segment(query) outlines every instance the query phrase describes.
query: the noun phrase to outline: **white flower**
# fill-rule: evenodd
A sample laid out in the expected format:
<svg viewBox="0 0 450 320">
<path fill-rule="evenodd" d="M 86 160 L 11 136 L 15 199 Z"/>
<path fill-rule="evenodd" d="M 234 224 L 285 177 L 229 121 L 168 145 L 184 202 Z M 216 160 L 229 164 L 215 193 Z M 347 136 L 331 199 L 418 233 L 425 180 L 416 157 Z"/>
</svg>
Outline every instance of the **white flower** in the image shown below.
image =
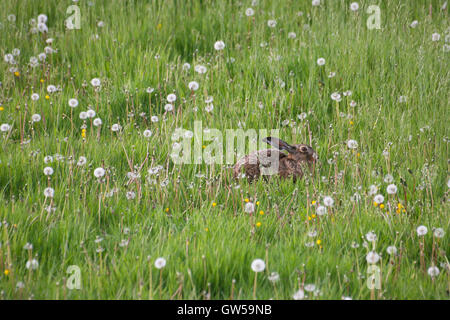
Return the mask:
<svg viewBox="0 0 450 320">
<path fill-rule="evenodd" d="M 433 33 L 432 36 L 432 41 L 437 42 L 435 41 L 439 41 L 441 37 L 439 33 Z"/>
<path fill-rule="evenodd" d="M 415 28 L 418 24 L 418 22 L 419 21 L 416 20 L 412 21 L 412 23 L 410 25 L 411 28 Z"/>
<path fill-rule="evenodd" d="M 353 11 L 357 11 L 359 8 L 359 4 L 356 2 L 354 2 L 350 4 L 350 9 Z"/>
<path fill-rule="evenodd" d="M 171 112 L 174 108 L 172 104 L 168 103 L 169 104 L 166 104 L 164 108 L 166 112 Z"/>
<path fill-rule="evenodd" d="M 368 253 L 366 257 L 366 261 L 370 264 L 375 264 L 379 261 L 380 257 L 376 252 L 372 251 Z"/>
<path fill-rule="evenodd" d="M 74 108 L 78 106 L 78 100 L 74 98 L 73 98 L 69 100 L 68 103 L 70 107 Z"/>
<path fill-rule="evenodd" d="M 291 39 L 295 39 L 296 37 L 296 33 L 294 32 L 289 32 L 288 34 L 288 38 Z"/>
<path fill-rule="evenodd" d="M 48 93 L 52 93 L 56 91 L 57 90 L 55 86 L 54 85 L 50 85 L 48 86 L 47 87 L 47 91 Z"/>
<path fill-rule="evenodd" d="M 167 96 L 167 100 L 170 104 L 171 103 L 175 102 L 177 97 L 176 96 L 175 94 L 170 94 Z"/>
<path fill-rule="evenodd" d="M 0 126 L 0 131 L 2 132 L 6 132 L 10 130 L 11 128 L 12 127 L 8 124 L 5 123 Z"/>
<path fill-rule="evenodd" d="M 322 216 L 326 214 L 327 212 L 327 211 L 326 207 L 321 205 L 322 206 L 318 206 L 316 210 L 316 214 L 319 216 Z"/>
<path fill-rule="evenodd" d="M 433 233 L 436 238 L 443 238 L 445 234 L 445 231 L 441 228 L 437 228 L 433 231 L 435 232 Z"/>
<path fill-rule="evenodd" d="M 347 141 L 347 147 L 350 149 L 356 149 L 358 146 L 358 142 L 355 140 L 354 140 L 351 139 Z"/>
<path fill-rule="evenodd" d="M 33 114 L 31 118 L 33 122 L 39 122 L 41 119 L 41 115 L 39 114 Z"/>
<path fill-rule="evenodd" d="M 198 82 L 194 81 L 190 81 L 192 82 L 189 82 L 188 86 L 191 91 L 195 91 L 198 90 L 199 86 Z"/>
<path fill-rule="evenodd" d="M 195 72 L 200 73 L 198 74 L 203 74 L 207 72 L 207 68 L 205 66 L 201 65 L 196 65 L 194 68 Z"/>
<path fill-rule="evenodd" d="M 53 174 L 54 172 L 53 168 L 51 167 L 45 167 L 43 171 L 44 175 L 49 176 Z"/>
<path fill-rule="evenodd" d="M 93 109 L 90 109 L 86 112 L 88 117 L 91 118 L 95 117 L 96 113 Z"/>
<path fill-rule="evenodd" d="M 265 262 L 261 259 L 255 259 L 251 264 L 251 269 L 255 272 L 261 272 L 265 270 Z"/>
<path fill-rule="evenodd" d="M 121 125 L 119 124 L 114 124 L 111 126 L 111 130 L 114 132 L 117 132 L 121 130 Z"/>
<path fill-rule="evenodd" d="M 83 111 L 81 113 L 80 111 L 79 118 L 82 120 L 84 120 L 88 118 L 88 116 L 87 112 Z"/>
<path fill-rule="evenodd" d="M 397 251 L 397 248 L 394 246 L 388 246 L 386 250 L 389 255 L 396 255 Z"/>
<path fill-rule="evenodd" d="M 104 22 L 103 21 L 99 21 L 97 24 L 98 27 L 100 28 L 104 27 Z"/>
<path fill-rule="evenodd" d="M 447 183 L 448 188 L 450 188 L 450 178 Z"/>
<path fill-rule="evenodd" d="M 367 233 L 366 236 L 367 241 L 368 241 L 372 242 L 377 240 L 377 237 L 375 233 L 371 231 L 372 232 Z"/>
<path fill-rule="evenodd" d="M 419 226 L 416 230 L 416 231 L 418 235 L 419 236 L 423 236 L 427 234 L 428 230 L 426 226 L 420 225 L 422 226 Z"/>
<path fill-rule="evenodd" d="M 391 184 L 387 186 L 387 190 L 386 188 L 388 194 L 396 194 L 397 192 L 397 186 L 395 184 Z"/>
<path fill-rule="evenodd" d="M 93 120 L 93 125 L 97 127 L 102 125 L 102 121 L 101 118 L 97 118 Z"/>
<path fill-rule="evenodd" d="M 374 185 L 372 185 L 369 187 L 369 191 L 368 193 L 369 195 L 373 195 L 377 193 L 378 191 L 378 187 Z"/>
<path fill-rule="evenodd" d="M 335 101 L 340 102 L 342 99 L 341 95 L 337 92 L 335 92 L 331 94 L 331 99 Z"/>
<path fill-rule="evenodd" d="M 143 136 L 146 138 L 150 138 L 152 135 L 152 131 L 151 131 L 147 129 L 145 131 L 144 129 Z"/>
<path fill-rule="evenodd" d="M 268 20 L 267 25 L 272 28 L 273 28 L 275 27 L 277 23 L 276 20 Z"/>
<path fill-rule="evenodd" d="M 166 265 L 166 259 L 162 257 L 156 259 L 154 264 L 157 269 L 161 269 L 165 267 Z"/>
<path fill-rule="evenodd" d="M 302 289 L 298 290 L 298 291 L 294 293 L 293 298 L 295 300 L 303 300 L 305 297 L 304 291 L 305 290 Z"/>
<path fill-rule="evenodd" d="M 277 272 L 273 272 L 269 275 L 268 280 L 272 282 L 276 282 L 279 281 L 280 277 L 278 273 Z"/>
<path fill-rule="evenodd" d="M 126 193 L 126 197 L 128 200 L 132 200 L 135 199 L 136 195 L 135 192 L 131 191 L 129 191 Z"/>
<path fill-rule="evenodd" d="M 36 270 L 39 266 L 39 264 L 37 260 L 36 259 L 33 259 L 28 261 L 27 260 L 26 267 L 28 269 Z"/>
<path fill-rule="evenodd" d="M 374 202 L 377 202 L 375 203 L 380 204 L 384 202 L 384 196 L 380 194 L 376 195 L 374 198 Z"/>
<path fill-rule="evenodd" d="M 31 96 L 31 98 L 33 101 L 37 101 L 39 98 L 39 94 L 35 93 L 34 92 Z"/>
<path fill-rule="evenodd" d="M 249 17 L 253 16 L 254 14 L 254 10 L 251 8 L 247 8 L 245 11 L 245 15 Z"/>
<path fill-rule="evenodd" d="M 253 213 L 255 209 L 255 208 L 254 204 L 251 202 L 247 202 L 245 206 L 245 212 L 248 213 Z"/>
<path fill-rule="evenodd" d="M 146 90 L 147 93 L 150 94 L 154 91 L 154 88 L 150 87 L 149 86 Z"/>
<path fill-rule="evenodd" d="M 214 49 L 218 51 L 223 50 L 225 47 L 225 43 L 223 41 L 219 40 L 220 41 L 216 41 L 214 45 Z"/>
<path fill-rule="evenodd" d="M 440 271 L 439 270 L 436 266 L 431 266 L 433 267 L 428 268 L 427 273 L 433 278 L 439 275 Z"/>
<path fill-rule="evenodd" d="M 334 202 L 334 200 L 329 196 L 325 196 L 323 200 L 323 202 L 325 206 L 329 207 L 333 206 Z"/>
<path fill-rule="evenodd" d="M 214 107 L 214 105 L 212 104 L 207 104 L 205 108 L 205 111 L 209 112 L 209 113 L 213 111 Z"/>
<path fill-rule="evenodd" d="M 54 192 L 55 192 L 53 188 L 49 187 L 48 187 L 44 189 L 44 196 L 47 198 L 53 198 L 54 196 Z"/>
<path fill-rule="evenodd" d="M 80 156 L 77 163 L 77 166 L 82 166 L 86 164 L 87 162 L 87 158 L 83 156 Z"/>
<path fill-rule="evenodd" d="M 312 0 L 312 6 L 319 6 L 320 4 L 320 0 Z"/>
<path fill-rule="evenodd" d="M 316 286 L 313 284 L 307 284 L 306 286 L 305 284 L 304 290 L 308 292 L 312 292 L 316 290 Z"/>
<path fill-rule="evenodd" d="M 38 23 L 37 27 L 38 31 L 42 33 L 46 33 L 48 32 L 48 28 L 46 24 L 44 23 Z"/>
<path fill-rule="evenodd" d="M 325 59 L 323 58 L 319 58 L 318 60 L 317 58 L 317 63 L 319 66 L 323 66 L 325 63 Z"/>
<path fill-rule="evenodd" d="M 20 54 L 20 49 L 16 48 L 15 47 L 12 51 L 13 56 L 19 56 Z"/>
<path fill-rule="evenodd" d="M 152 122 L 158 122 L 159 120 L 160 119 L 156 116 L 152 116 L 151 119 Z"/>
<path fill-rule="evenodd" d="M 31 250 L 33 249 L 33 245 L 30 243 L 28 242 L 24 245 L 23 249 L 26 250 Z"/>
<path fill-rule="evenodd" d="M 386 174 L 384 178 L 384 182 L 386 183 L 390 183 L 394 181 L 392 180 L 394 180 L 392 175 L 390 174 Z"/>
<path fill-rule="evenodd" d="M 39 14 L 37 20 L 40 23 L 46 23 L 48 19 L 46 15 L 44 14 Z"/>
<path fill-rule="evenodd" d="M 105 170 L 101 167 L 99 167 L 94 170 L 94 175 L 96 178 L 100 178 L 104 176 L 105 174 Z"/>
<path fill-rule="evenodd" d="M 93 78 L 91 81 L 91 85 L 94 87 L 99 87 L 101 84 L 101 82 L 99 78 Z"/>
<path fill-rule="evenodd" d="M 186 71 L 190 70 L 191 66 L 190 64 L 186 62 L 186 63 L 183 64 L 182 68 L 185 72 Z"/>
</svg>

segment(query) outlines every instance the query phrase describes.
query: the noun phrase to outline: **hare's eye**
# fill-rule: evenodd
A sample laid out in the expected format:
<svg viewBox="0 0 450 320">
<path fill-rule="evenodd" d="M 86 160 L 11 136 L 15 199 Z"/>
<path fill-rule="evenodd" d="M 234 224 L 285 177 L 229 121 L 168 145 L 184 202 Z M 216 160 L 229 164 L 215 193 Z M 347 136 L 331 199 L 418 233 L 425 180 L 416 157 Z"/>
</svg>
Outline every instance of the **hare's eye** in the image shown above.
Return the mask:
<svg viewBox="0 0 450 320">
<path fill-rule="evenodd" d="M 300 149 L 300 150 L 302 153 L 306 153 L 308 150 L 308 148 L 304 146 L 303 145 Z"/>
</svg>

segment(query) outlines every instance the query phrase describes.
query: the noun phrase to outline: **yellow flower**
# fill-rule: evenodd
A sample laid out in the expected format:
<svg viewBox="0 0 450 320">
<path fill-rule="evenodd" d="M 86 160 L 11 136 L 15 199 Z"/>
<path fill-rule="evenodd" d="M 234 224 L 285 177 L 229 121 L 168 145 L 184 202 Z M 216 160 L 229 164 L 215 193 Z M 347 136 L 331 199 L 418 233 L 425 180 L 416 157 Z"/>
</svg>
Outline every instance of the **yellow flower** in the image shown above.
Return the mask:
<svg viewBox="0 0 450 320">
<path fill-rule="evenodd" d="M 214 207 L 218 204 L 215 202 L 213 202 L 212 205 Z"/>
<path fill-rule="evenodd" d="M 406 213 L 406 210 L 404 209 L 401 211 L 404 213 Z"/>
<path fill-rule="evenodd" d="M 205 149 L 207 147 L 204 145 L 202 145 L 202 148 Z"/>
<path fill-rule="evenodd" d="M 358 151 L 357 156 L 358 157 L 360 157 L 360 153 Z"/>
<path fill-rule="evenodd" d="M 382 209 L 385 207 L 384 204 L 380 204 L 379 208 L 380 207 Z"/>
<path fill-rule="evenodd" d="M 264 215 L 264 211 L 262 210 L 260 210 L 259 213 L 260 215 Z"/>
<path fill-rule="evenodd" d="M 258 205 L 259 207 L 260 202 L 258 201 L 257 200 L 256 205 Z"/>
<path fill-rule="evenodd" d="M 161 30 L 162 28 L 162 24 L 160 23 L 156 26 L 157 30 Z"/>
<path fill-rule="evenodd" d="M 82 133 L 81 134 L 83 138 L 86 138 L 86 129 L 82 129 Z"/>
<path fill-rule="evenodd" d="M 403 205 L 400 203 L 399 202 L 397 206 L 399 210 L 400 209 L 403 208 Z"/>
<path fill-rule="evenodd" d="M 44 83 L 44 79 L 40 79 L 40 83 Z"/>
<path fill-rule="evenodd" d="M 375 207 L 378 206 L 378 203 L 374 201 L 373 204 Z"/>
<path fill-rule="evenodd" d="M 309 221 L 311 221 L 311 217 L 309 216 L 307 217 Z"/>
<path fill-rule="evenodd" d="M 0 106 L 0 111 L 3 111 L 4 109 L 4 107 L 2 106 Z"/>
<path fill-rule="evenodd" d="M 7 269 L 4 270 L 4 275 L 7 276 L 9 275 L 10 271 Z"/>
<path fill-rule="evenodd" d="M 399 214 L 400 214 L 401 210 L 400 209 L 396 209 L 396 213 Z"/>
<path fill-rule="evenodd" d="M 261 222 L 257 222 L 256 225 L 256 227 L 261 227 L 262 223 Z"/>
<path fill-rule="evenodd" d="M 350 125 L 353 125 L 355 123 L 352 121 L 350 121 Z"/>
<path fill-rule="evenodd" d="M 50 97 L 51 96 L 47 95 L 46 94 L 45 99 L 49 100 L 47 99 L 50 99 Z"/>
<path fill-rule="evenodd" d="M 247 203 L 250 201 L 248 200 L 250 199 L 246 198 L 243 200 Z"/>
<path fill-rule="evenodd" d="M 210 230 L 207 228 L 203 229 L 207 232 Z"/>
<path fill-rule="evenodd" d="M 316 218 L 316 214 L 312 214 L 312 218 Z"/>
<path fill-rule="evenodd" d="M 170 209 L 167 207 L 165 210 L 166 213 L 169 212 Z"/>
<path fill-rule="evenodd" d="M 319 245 L 323 242 L 319 239 L 316 241 L 317 245 Z"/>
<path fill-rule="evenodd" d="M 313 205 L 317 204 L 316 203 L 316 201 L 314 200 L 310 203 Z"/>
<path fill-rule="evenodd" d="M 20 73 L 21 72 L 18 71 L 14 72 L 14 75 L 17 77 L 21 76 L 20 75 Z"/>
</svg>

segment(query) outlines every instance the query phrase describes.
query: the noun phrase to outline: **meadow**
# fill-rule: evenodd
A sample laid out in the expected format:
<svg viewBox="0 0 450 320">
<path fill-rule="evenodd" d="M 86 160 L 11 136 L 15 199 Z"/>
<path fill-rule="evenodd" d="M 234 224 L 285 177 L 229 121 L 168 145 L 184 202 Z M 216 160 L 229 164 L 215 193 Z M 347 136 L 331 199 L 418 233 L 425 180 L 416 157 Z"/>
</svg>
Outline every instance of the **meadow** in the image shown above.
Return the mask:
<svg viewBox="0 0 450 320">
<path fill-rule="evenodd" d="M 449 71 L 450 27 L 445 0 L 362 1 L 333 0 L 277 1 L 207 1 L 101 1 L 0 0 L 0 147 L 0 299 L 449 299 L 450 281 L 449 246 Z M 174 163 L 171 157 L 177 128 L 191 136 L 195 121 L 200 121 L 204 129 L 279 130 L 279 137 L 290 143 L 307 143 L 319 154 L 316 169 L 297 181 L 274 178 L 250 183 L 245 179 L 233 180 L 231 163 Z M 200 145 L 205 152 L 211 142 L 203 140 Z"/>
</svg>

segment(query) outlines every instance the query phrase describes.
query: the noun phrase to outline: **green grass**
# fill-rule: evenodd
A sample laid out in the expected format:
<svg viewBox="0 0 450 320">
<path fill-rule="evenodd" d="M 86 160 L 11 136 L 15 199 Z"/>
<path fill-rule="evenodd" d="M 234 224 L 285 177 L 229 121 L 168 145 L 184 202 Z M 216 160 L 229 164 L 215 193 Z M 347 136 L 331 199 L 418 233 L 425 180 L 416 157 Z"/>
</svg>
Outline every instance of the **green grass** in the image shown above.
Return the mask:
<svg viewBox="0 0 450 320">
<path fill-rule="evenodd" d="M 0 133 L 0 297 L 4 299 L 208 299 L 252 299 L 255 275 L 250 266 L 255 258 L 265 259 L 266 269 L 257 276 L 256 299 L 291 299 L 296 291 L 308 284 L 315 284 L 317 293 L 306 292 L 308 299 L 341 299 L 344 295 L 357 299 L 448 299 L 450 286 L 448 184 L 449 62 L 448 41 L 450 32 L 447 10 L 441 10 L 442 1 L 359 1 L 360 9 L 352 13 L 349 1 L 325 1 L 317 8 L 308 1 L 259 1 L 252 19 L 244 15 L 252 1 L 91 1 L 22 1 L 6 1 L 2 4 L 0 50 L 1 57 L 19 47 L 16 76 L 4 60 L 0 61 L 0 124 L 11 124 L 11 131 Z M 203 128 L 230 129 L 279 129 L 281 138 L 292 143 L 309 143 L 318 153 L 320 162 L 313 175 L 295 183 L 276 179 L 251 183 L 233 180 L 229 164 L 174 164 L 171 159 L 172 134 L 178 126 L 193 131 L 195 120 L 202 121 Z M 380 256 L 381 290 L 368 290 L 366 254 L 374 249 Z M 65 30 L 66 8 L 74 3 L 81 8 L 81 30 Z M 92 106 L 104 123 L 98 131 L 86 120 L 86 138 L 82 138 L 82 121 L 78 114 Z M 31 34 L 29 20 L 41 13 L 48 15 L 48 34 Z M 29 58 L 43 52 L 47 38 L 54 38 L 52 47 L 58 50 L 34 68 L 29 67 Z M 71 264 L 81 268 L 81 290 L 68 290 L 65 285 Z M 368 5 L 380 6 L 381 30 L 366 28 Z M 335 203 L 326 216 L 313 215 L 325 196 L 331 196 Z M 374 184 L 385 197 L 384 209 L 374 205 L 368 188 Z M 397 195 L 387 195 L 384 175 L 391 174 L 398 189 Z M 175 112 L 165 113 L 166 96 L 176 93 Z M 107 169 L 106 182 L 99 183 L 92 172 L 99 166 Z M 333 92 L 343 93 L 348 89 L 353 93 L 337 104 L 330 97 Z M 127 172 L 141 168 L 139 179 L 128 184 Z M 153 266 L 159 256 L 168 261 L 162 273 Z M 187 86 L 193 79 L 201 85 L 194 98 Z M 102 82 L 101 91 L 95 92 L 89 81 L 97 76 Z M 205 112 L 205 97 L 213 96 L 214 111 Z M 33 257 L 40 263 L 36 270 L 28 270 L 25 263 Z M 252 215 L 244 211 L 246 199 L 257 205 Z M 44 198 L 44 190 L 48 185 L 55 189 L 54 199 Z M 433 279 L 426 272 L 434 264 L 441 272 Z M 280 280 L 274 284 L 267 279 L 271 272 L 279 272 Z M 46 165 L 55 169 L 50 180 L 42 173 Z M 223 51 L 213 50 L 217 39 L 227 44 Z M 359 142 L 356 151 L 346 147 L 349 138 Z M 429 231 L 420 238 L 415 229 L 424 224 Z M 80 104 L 72 112 L 67 100 L 77 98 Z M 61 91 L 46 95 L 49 84 L 61 87 Z M 372 244 L 364 238 L 371 230 L 378 236 Z M 206 65 L 206 74 L 195 73 L 194 65 Z M 147 170 L 160 164 L 164 169 L 150 176 Z M 446 231 L 442 239 L 434 236 L 434 227 Z M 385 250 L 395 244 L 398 253 L 391 257 Z M 31 116 L 38 112 L 43 120 L 32 125 Z M 114 122 L 123 126 L 120 133 L 110 131 Z M 86 166 L 76 166 L 80 155 L 87 158 Z M 146 128 L 154 132 L 149 140 L 141 135 Z M 267 26 L 269 18 L 278 21 L 275 29 Z M 134 201 L 126 198 L 128 190 L 137 193 Z M 16 14 L 16 23 L 8 22 L 8 14 Z M 327 61 L 323 67 L 315 63 L 321 56 Z M 441 34 L 440 41 L 431 41 L 434 32 Z M 46 164 L 43 157 L 53 155 L 54 161 Z M 32 92 L 41 95 L 38 101 L 31 101 Z M 192 64 L 189 72 L 182 69 L 185 62 Z M 32 243 L 33 250 L 24 250 L 25 243 Z M 297 117 L 304 111 L 308 115 L 303 121 Z M 420 21 L 416 28 L 409 27 L 413 20 Z M 288 37 L 288 32 L 296 32 L 295 40 Z M 150 97 L 145 88 L 156 88 Z M 149 121 L 156 114 L 160 122 Z"/>
</svg>

